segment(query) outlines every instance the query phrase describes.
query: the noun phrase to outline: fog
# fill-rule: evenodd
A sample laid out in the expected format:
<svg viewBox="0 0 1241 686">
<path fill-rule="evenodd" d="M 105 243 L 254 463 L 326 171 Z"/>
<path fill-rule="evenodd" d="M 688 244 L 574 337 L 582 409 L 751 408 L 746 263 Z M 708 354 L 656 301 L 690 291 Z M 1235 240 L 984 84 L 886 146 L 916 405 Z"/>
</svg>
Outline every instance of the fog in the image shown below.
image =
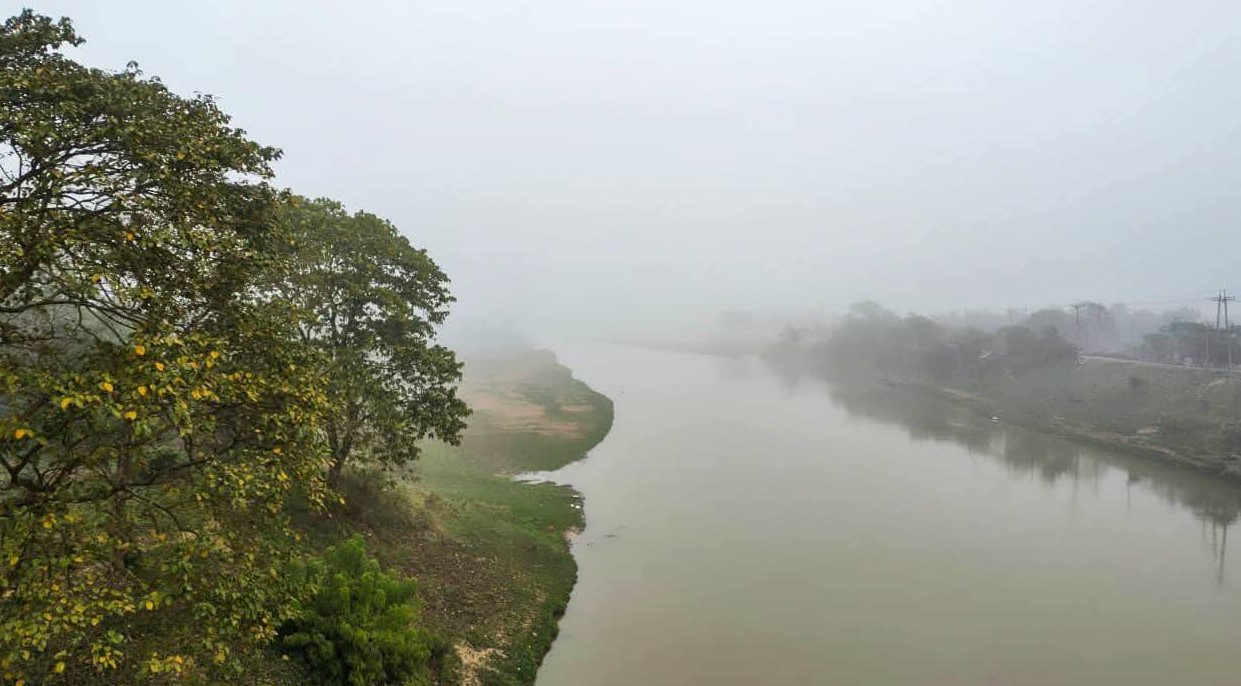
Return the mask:
<svg viewBox="0 0 1241 686">
<path fill-rule="evenodd" d="M 458 320 L 514 321 L 539 332 L 613 332 L 728 309 L 827 311 L 872 298 L 897 311 L 1058 306 L 1076 300 L 1163 302 L 1206 296 L 1229 283 L 1241 239 L 1234 222 L 1239 213 L 1241 6 L 1231 2 L 903 0 L 880 2 L 669 0 L 498 2 L 82 2 L 39 2 L 38 12 L 69 15 L 88 42 L 74 56 L 91 65 L 118 69 L 131 59 L 181 93 L 210 92 L 256 140 L 284 149 L 276 181 L 307 195 L 324 195 L 389 218 L 437 260 L 453 280 Z"/>
</svg>

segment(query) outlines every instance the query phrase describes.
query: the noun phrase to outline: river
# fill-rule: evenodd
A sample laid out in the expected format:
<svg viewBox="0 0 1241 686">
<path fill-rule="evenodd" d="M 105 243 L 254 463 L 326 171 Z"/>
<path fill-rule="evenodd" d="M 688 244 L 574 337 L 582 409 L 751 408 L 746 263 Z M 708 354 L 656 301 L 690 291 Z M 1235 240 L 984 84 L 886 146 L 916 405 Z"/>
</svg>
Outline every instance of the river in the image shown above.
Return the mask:
<svg viewBox="0 0 1241 686">
<path fill-rule="evenodd" d="M 608 346 L 562 346 L 557 353 L 578 377 L 614 400 L 616 417 L 611 434 L 587 458 L 550 476 L 584 493 L 588 526 L 573 544 L 580 575 L 557 640 L 539 672 L 538 686 L 729 685 L 1157 685 L 1241 684 L 1241 571 L 1227 553 L 1227 531 L 1241 511 L 1241 492 L 1201 476 L 994 422 L 940 400 L 887 389 L 840 387 L 775 374 L 756 358 L 731 359 Z"/>
</svg>

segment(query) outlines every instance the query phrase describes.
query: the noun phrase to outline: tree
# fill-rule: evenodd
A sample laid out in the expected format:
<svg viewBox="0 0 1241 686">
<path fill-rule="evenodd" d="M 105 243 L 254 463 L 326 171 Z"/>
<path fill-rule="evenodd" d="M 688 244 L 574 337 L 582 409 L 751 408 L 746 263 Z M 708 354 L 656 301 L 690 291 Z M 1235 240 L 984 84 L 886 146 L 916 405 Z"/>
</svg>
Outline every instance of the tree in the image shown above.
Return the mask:
<svg viewBox="0 0 1241 686">
<path fill-rule="evenodd" d="M 1075 343 L 1076 329 L 1074 317 L 1062 310 L 1054 309 L 1043 309 L 1033 313 L 1024 321 L 1024 326 L 1033 331 L 1042 332 L 1048 332 L 1049 329 L 1054 331 L 1055 335 Z"/>
<path fill-rule="evenodd" d="M 181 98 L 131 66 L 118 73 L 84 67 L 62 55 L 61 48 L 82 42 L 70 24 L 25 11 L 0 27 L 0 682 L 73 683 L 94 672 L 113 672 L 117 682 L 132 682 L 141 673 L 180 671 L 228 663 L 233 648 L 271 639 L 299 591 L 279 572 L 288 538 L 281 526 L 282 503 L 297 488 L 315 503 L 322 499 L 322 441 L 315 428 L 327 397 L 316 377 L 317 351 L 298 342 L 292 311 L 255 280 L 278 268 L 277 195 L 263 180 L 278 152 L 248 140 L 208 96 Z"/>
<path fill-rule="evenodd" d="M 317 590 L 305 611 L 282 628 L 284 648 L 304 661 L 312 680 L 325 686 L 371 686 L 420 683 L 434 646 L 432 638 L 426 631 L 415 627 L 417 616 L 416 582 L 392 576 L 382 570 L 377 561 L 367 555 L 363 539 L 356 535 L 340 545 L 329 550 L 322 561 L 312 566 L 309 576 Z"/>
<path fill-rule="evenodd" d="M 1143 338 L 1143 357 L 1149 360 L 1167 363 L 1176 363 L 1173 337 L 1165 333 L 1148 333 Z"/>
<path fill-rule="evenodd" d="M 1084 339 L 1089 342 L 1089 351 L 1108 351 L 1115 350 L 1118 346 L 1118 336 L 1115 318 L 1110 310 L 1100 303 L 1087 301 L 1082 315 L 1082 322 L 1085 333 Z"/>
<path fill-rule="evenodd" d="M 1070 364 L 1077 359 L 1077 349 L 1062 339 L 1054 327 L 1048 327 L 1039 336 L 1025 326 L 1004 327 L 996 334 L 997 342 L 1002 343 L 1005 363 L 1009 372 L 1015 375 L 1021 375 L 1034 370 L 1040 370 L 1049 366 Z"/>
<path fill-rule="evenodd" d="M 1172 322 L 1161 328 L 1160 332 L 1169 336 L 1172 340 L 1172 353 L 1173 361 L 1179 361 L 1183 358 L 1194 360 L 1201 364 L 1208 364 L 1211 350 L 1211 329 L 1202 323 L 1191 321 L 1178 321 Z"/>
<path fill-rule="evenodd" d="M 469 411 L 457 396 L 454 384 L 460 379 L 461 365 L 450 350 L 433 342 L 437 327 L 446 319 L 452 298 L 447 289 L 447 278 L 424 251 L 413 248 L 391 223 L 367 212 L 348 214 L 339 203 L 328 200 L 295 199 L 286 205 L 282 218 L 292 240 L 292 271 L 275 274 L 274 289 L 304 313 L 299 332 L 305 342 L 322 352 L 329 406 L 323 429 L 330 452 L 328 483 L 337 484 L 344 467 L 361 460 L 392 467 L 417 458 L 419 440 L 430 437 L 456 444 Z"/>
</svg>

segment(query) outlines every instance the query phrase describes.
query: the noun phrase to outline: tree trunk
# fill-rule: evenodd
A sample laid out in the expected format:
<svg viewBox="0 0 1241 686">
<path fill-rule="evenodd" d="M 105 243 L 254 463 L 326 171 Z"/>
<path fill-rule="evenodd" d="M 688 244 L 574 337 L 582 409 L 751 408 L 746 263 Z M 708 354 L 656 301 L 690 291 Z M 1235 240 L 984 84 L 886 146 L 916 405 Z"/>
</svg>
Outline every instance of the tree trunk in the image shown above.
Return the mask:
<svg viewBox="0 0 1241 686">
<path fill-rule="evenodd" d="M 344 456 L 338 456 L 334 451 L 327 471 L 326 478 L 328 485 L 332 490 L 339 491 L 341 476 L 345 461 Z"/>
</svg>

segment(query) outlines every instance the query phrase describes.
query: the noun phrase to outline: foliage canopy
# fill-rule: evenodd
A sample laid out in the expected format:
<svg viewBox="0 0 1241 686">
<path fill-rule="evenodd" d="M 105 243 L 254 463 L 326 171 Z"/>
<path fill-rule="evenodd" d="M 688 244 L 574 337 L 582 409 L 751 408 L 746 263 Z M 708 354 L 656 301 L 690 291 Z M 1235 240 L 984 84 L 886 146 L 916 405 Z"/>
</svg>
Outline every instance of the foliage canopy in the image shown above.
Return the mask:
<svg viewBox="0 0 1241 686">
<path fill-rule="evenodd" d="M 350 215 L 336 201 L 294 198 L 283 207 L 282 222 L 293 244 L 289 253 L 290 269 L 277 273 L 274 284 L 282 299 L 297 306 L 303 313 L 298 332 L 302 341 L 322 354 L 330 410 L 323 419 L 330 456 L 329 476 L 334 483 L 345 466 L 360 459 L 386 465 L 399 465 L 418 456 L 417 442 L 428 437 L 456 443 L 469 410 L 456 395 L 454 384 L 460 379 L 461 367 L 452 351 L 432 342 L 436 326 L 444 322 L 451 299 L 445 275 L 424 251 L 412 247 L 390 222 L 363 211 Z"/>
<path fill-rule="evenodd" d="M 237 653 L 274 641 L 278 628 L 294 617 L 308 587 L 301 575 L 288 573 L 301 553 L 284 512 L 290 498 L 320 508 L 329 495 L 325 477 L 352 453 L 342 443 L 396 460 L 425 435 L 455 440 L 465 409 L 451 387 L 460 370 L 451 352 L 430 342 L 451 301 L 442 272 L 384 221 L 366 213 L 349 217 L 331 202 L 304 203 L 267 185 L 278 151 L 249 140 L 209 96 L 181 97 L 131 65 L 119 72 L 88 68 L 65 56 L 64 48 L 82 43 L 70 23 L 26 11 L 0 26 L 0 683 L 78 683 L 93 677 L 128 683 L 171 676 L 206 675 L 235 666 Z M 359 578 L 400 608 L 414 587 L 394 587 L 366 572 Z M 392 609 L 385 621 L 413 620 Z"/>
<path fill-rule="evenodd" d="M 356 535 L 328 552 L 323 560 L 312 567 L 309 578 L 317 589 L 308 607 L 286 626 L 282 642 L 286 649 L 303 660 L 316 680 L 326 686 L 373 686 L 410 683 L 424 671 L 431 654 L 433 641 L 425 631 L 413 628 L 417 615 L 414 580 L 396 578 L 383 572 L 377 561 L 367 556 L 363 539 Z"/>
</svg>

